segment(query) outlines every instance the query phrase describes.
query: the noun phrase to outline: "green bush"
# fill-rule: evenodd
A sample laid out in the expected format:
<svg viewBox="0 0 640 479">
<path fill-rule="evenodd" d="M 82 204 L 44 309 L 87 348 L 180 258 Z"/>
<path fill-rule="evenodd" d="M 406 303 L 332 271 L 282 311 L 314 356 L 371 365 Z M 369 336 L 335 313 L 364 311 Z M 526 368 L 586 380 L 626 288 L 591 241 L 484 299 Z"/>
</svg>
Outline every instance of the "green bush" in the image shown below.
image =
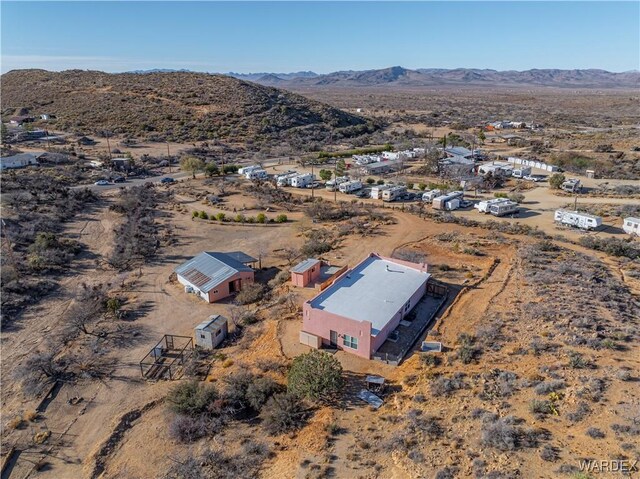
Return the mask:
<svg viewBox="0 0 640 479">
<path fill-rule="evenodd" d="M 494 197 L 497 198 L 506 198 L 508 197 L 507 193 L 501 192 L 496 192 L 498 193 L 494 193 Z"/>
<path fill-rule="evenodd" d="M 382 179 L 380 179 L 375 182 L 379 185 L 384 185 L 385 183 L 386 182 Z"/>
<path fill-rule="evenodd" d="M 226 214 L 221 212 L 217 214 L 216 217 L 217 220 L 222 222 L 226 220 Z"/>
<path fill-rule="evenodd" d="M 238 169 L 239 169 L 238 165 L 230 164 L 232 165 L 225 165 L 224 168 L 224 173 L 227 174 L 233 173 L 237 173 Z"/>
<path fill-rule="evenodd" d="M 245 219 L 244 215 L 239 213 L 240 214 L 237 214 L 234 221 L 240 223 L 241 223 L 245 221 Z"/>
<path fill-rule="evenodd" d="M 316 401 L 331 400 L 341 391 L 344 385 L 344 381 L 342 375 L 343 370 L 339 361 L 333 356 L 316 350 L 310 352 L 299 356 L 294 359 L 288 374 L 288 391 L 300 397 L 308 398 Z"/>
<path fill-rule="evenodd" d="M 367 178 L 366 181 L 367 184 L 372 185 L 375 183 L 375 179 L 373 178 Z"/>
<path fill-rule="evenodd" d="M 263 224 L 267 222 L 267 218 L 265 214 L 263 213 L 259 213 L 256 218 L 256 221 L 259 223 Z"/>
<path fill-rule="evenodd" d="M 418 189 L 422 191 L 424 191 L 426 189 L 427 185 L 424 183 L 419 183 L 418 185 Z"/>
<path fill-rule="evenodd" d="M 555 173 L 549 177 L 549 186 L 554 189 L 560 189 L 565 180 L 565 176 L 563 174 L 559 173 Z"/>
<path fill-rule="evenodd" d="M 278 223 L 284 223 L 288 221 L 288 218 L 286 214 L 281 214 L 277 216 L 275 221 Z"/>
<path fill-rule="evenodd" d="M 192 213 L 192 217 L 194 218 L 198 218 L 199 216 L 199 212 L 194 210 Z"/>
<path fill-rule="evenodd" d="M 205 383 L 200 383 L 193 381 L 178 384 L 172 388 L 166 398 L 167 404 L 172 411 L 189 416 L 196 416 L 208 413 L 211 409 L 213 404 L 219 397 L 217 390 L 213 385 Z"/>
<path fill-rule="evenodd" d="M 410 182 L 411 183 L 407 183 L 407 189 L 409 189 L 409 190 L 414 188 L 414 183 Z"/>
<path fill-rule="evenodd" d="M 208 215 L 205 211 L 201 211 L 199 214 L 199 218 L 204 219 L 208 219 Z"/>
</svg>

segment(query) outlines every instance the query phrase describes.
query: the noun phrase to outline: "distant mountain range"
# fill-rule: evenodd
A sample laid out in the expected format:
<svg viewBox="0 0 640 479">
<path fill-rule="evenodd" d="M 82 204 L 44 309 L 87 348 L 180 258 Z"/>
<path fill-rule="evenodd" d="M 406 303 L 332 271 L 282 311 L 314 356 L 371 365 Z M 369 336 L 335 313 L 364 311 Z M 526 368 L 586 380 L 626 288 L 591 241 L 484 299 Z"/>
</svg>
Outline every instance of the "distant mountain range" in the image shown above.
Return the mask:
<svg viewBox="0 0 640 479">
<path fill-rule="evenodd" d="M 378 87 L 390 86 L 419 87 L 434 87 L 447 85 L 470 86 L 522 86 L 592 88 L 640 88 L 640 72 L 634 71 L 615 73 L 597 69 L 573 70 L 547 69 L 534 69 L 523 71 L 500 71 L 488 69 L 408 69 L 398 66 L 389 68 L 360 71 L 342 71 L 326 74 L 317 74 L 311 71 L 284 74 L 272 73 L 238 74 L 229 72 L 230 76 L 266 85 L 285 87 Z"/>
</svg>

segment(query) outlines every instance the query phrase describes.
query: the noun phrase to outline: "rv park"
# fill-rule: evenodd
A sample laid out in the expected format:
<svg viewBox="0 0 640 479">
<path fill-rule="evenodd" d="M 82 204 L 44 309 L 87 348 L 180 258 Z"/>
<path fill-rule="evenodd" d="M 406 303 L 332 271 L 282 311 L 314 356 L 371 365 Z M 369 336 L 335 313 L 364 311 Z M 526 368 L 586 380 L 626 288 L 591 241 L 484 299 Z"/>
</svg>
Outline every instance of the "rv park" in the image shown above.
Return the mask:
<svg viewBox="0 0 640 479">
<path fill-rule="evenodd" d="M 443 117 L 429 127 L 415 117 L 430 112 L 401 108 L 412 95 L 376 98 L 383 106 L 353 106 L 367 97 L 331 91 L 333 105 L 383 123 L 365 145 L 328 136 L 316 151 L 276 146 L 259 148 L 223 141 L 153 141 L 116 134 L 58 130 L 53 112 L 33 111 L 10 118 L 3 129 L 2 188 L 3 275 L 2 392 L 3 478 L 101 478 L 188 477 L 179 473 L 207 461 L 198 455 L 214 443 L 230 476 L 277 478 L 364 477 L 525 477 L 575 477 L 577 458 L 605 455 L 632 463 L 638 456 L 640 276 L 640 183 L 637 115 L 610 127 L 598 126 L 610 112 L 598 97 L 593 130 L 504 108 L 513 120 L 492 114 L 467 126 Z M 558 91 L 556 96 L 580 111 L 584 100 Z M 579 167 L 566 158 L 590 158 L 596 169 Z M 611 93 L 612 101 L 624 103 L 623 93 Z M 468 92 L 475 105 L 486 97 Z"/>
</svg>

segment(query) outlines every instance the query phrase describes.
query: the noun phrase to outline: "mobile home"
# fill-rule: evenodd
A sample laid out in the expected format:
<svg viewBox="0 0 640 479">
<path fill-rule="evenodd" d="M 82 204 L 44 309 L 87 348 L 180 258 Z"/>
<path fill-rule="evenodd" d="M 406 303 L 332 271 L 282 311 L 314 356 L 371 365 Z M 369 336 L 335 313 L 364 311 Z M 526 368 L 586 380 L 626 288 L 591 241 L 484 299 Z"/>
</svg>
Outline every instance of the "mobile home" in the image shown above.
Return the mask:
<svg viewBox="0 0 640 479">
<path fill-rule="evenodd" d="M 489 213 L 497 217 L 514 214 L 518 213 L 519 209 L 518 203 L 509 200 L 501 202 L 492 204 L 489 208 Z"/>
<path fill-rule="evenodd" d="M 462 199 L 463 195 L 463 191 L 455 191 L 453 192 L 439 196 L 433 199 L 432 204 L 433 209 L 447 210 L 447 203 L 454 199 Z"/>
<path fill-rule="evenodd" d="M 351 180 L 353 181 L 349 181 L 341 183 L 338 188 L 340 192 L 345 193 L 351 193 L 359 190 L 362 189 L 362 184 L 360 181 L 356 180 Z"/>
<path fill-rule="evenodd" d="M 330 180 L 325 183 L 325 187 L 330 191 L 335 191 L 337 187 L 341 184 L 346 182 L 349 181 L 349 178 L 345 176 L 341 176 L 343 177 L 338 177 L 333 180 Z"/>
<path fill-rule="evenodd" d="M 554 219 L 557 222 L 564 225 L 575 227 L 586 230 L 590 230 L 598 228 L 602 223 L 601 217 L 596 216 L 585 213 L 560 209 L 555 211 Z"/>
<path fill-rule="evenodd" d="M 304 188 L 315 180 L 314 174 L 306 173 L 308 174 L 300 174 L 292 177 L 290 183 L 292 187 L 300 188 Z"/>
<path fill-rule="evenodd" d="M 241 175 L 245 175 L 245 176 L 250 172 L 254 170 L 260 169 L 262 168 L 258 165 L 252 165 L 244 167 L 238 169 L 238 173 Z"/>
<path fill-rule="evenodd" d="M 268 175 L 266 171 L 260 168 L 256 169 L 254 169 L 246 173 L 245 176 L 246 178 L 251 180 L 258 179 L 266 179 Z"/>
<path fill-rule="evenodd" d="M 299 173 L 294 171 L 285 174 L 279 175 L 276 180 L 277 186 L 283 187 L 284 186 L 290 186 L 291 184 L 291 179 L 294 177 L 299 175 Z"/>
<path fill-rule="evenodd" d="M 623 230 L 627 233 L 631 235 L 640 236 L 640 218 L 628 217 L 623 220 Z"/>
<path fill-rule="evenodd" d="M 512 177 L 517 178 L 523 178 L 526 176 L 530 175 L 532 171 L 530 167 L 521 167 L 523 168 L 515 169 L 513 170 Z"/>
<path fill-rule="evenodd" d="M 406 193 L 406 186 L 394 186 L 382 192 L 382 200 L 386 202 L 390 202 L 395 200 L 401 196 Z"/>
</svg>

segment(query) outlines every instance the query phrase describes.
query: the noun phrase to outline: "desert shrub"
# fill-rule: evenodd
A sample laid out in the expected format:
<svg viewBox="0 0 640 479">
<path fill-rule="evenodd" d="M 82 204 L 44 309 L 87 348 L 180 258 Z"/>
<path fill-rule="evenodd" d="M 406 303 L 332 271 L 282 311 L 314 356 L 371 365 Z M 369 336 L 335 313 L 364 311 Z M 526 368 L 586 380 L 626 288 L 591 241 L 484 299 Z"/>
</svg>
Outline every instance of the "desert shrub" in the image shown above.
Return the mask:
<svg viewBox="0 0 640 479">
<path fill-rule="evenodd" d="M 219 397 L 218 391 L 213 385 L 205 383 L 200 383 L 193 381 L 181 383 L 171 388 L 166 398 L 167 403 L 170 409 L 175 412 L 182 415 L 195 417 L 211 413 L 213 404 Z"/>
<path fill-rule="evenodd" d="M 607 237 L 583 236 L 578 242 L 583 246 L 597 251 L 601 251 L 611 256 L 624 257 L 634 260 L 640 258 L 640 247 L 637 243 L 632 241 L 631 238 L 627 239 L 622 239 Z"/>
<path fill-rule="evenodd" d="M 535 399 L 530 402 L 529 406 L 531 412 L 537 416 L 542 416 L 550 414 L 554 414 L 556 411 L 554 404 L 550 401 L 546 400 L 537 400 Z"/>
<path fill-rule="evenodd" d="M 430 390 L 433 396 L 449 396 L 458 390 L 468 387 L 464 380 L 465 375 L 462 373 L 455 373 L 452 377 L 439 376 L 430 382 Z"/>
<path fill-rule="evenodd" d="M 508 199 L 517 203 L 521 203 L 523 202 L 525 198 L 524 194 L 520 193 L 512 193 L 508 195 Z"/>
<path fill-rule="evenodd" d="M 263 213 L 259 213 L 256 217 L 256 222 L 259 223 L 265 223 L 267 220 L 267 218 L 265 214 Z"/>
<path fill-rule="evenodd" d="M 341 391 L 344 385 L 344 381 L 342 375 L 342 367 L 339 361 L 333 356 L 320 351 L 315 350 L 296 357 L 293 361 L 288 374 L 288 391 L 295 395 L 318 401 L 331 400 Z"/>
<path fill-rule="evenodd" d="M 518 450 L 523 448 L 536 447 L 542 434 L 538 431 L 518 425 L 519 421 L 512 416 L 508 416 L 492 422 L 484 423 L 482 427 L 481 442 L 482 446 L 491 447 L 503 451 L 511 451 Z"/>
<path fill-rule="evenodd" d="M 587 403 L 581 400 L 577 405 L 575 410 L 566 414 L 567 419 L 572 422 L 578 422 L 582 420 L 586 417 L 591 413 L 591 409 Z"/>
<path fill-rule="evenodd" d="M 517 388 L 517 376 L 515 373 L 507 371 L 502 371 L 498 369 L 495 369 L 490 372 L 483 375 L 483 389 L 479 396 L 482 400 L 489 400 L 510 397 Z"/>
<path fill-rule="evenodd" d="M 286 214 L 279 214 L 278 216 L 277 214 L 276 220 L 275 218 L 276 223 L 284 223 L 288 221 L 288 218 Z"/>
<path fill-rule="evenodd" d="M 207 219 L 209 218 L 208 214 L 204 211 L 200 211 L 198 217 L 201 219 Z"/>
<path fill-rule="evenodd" d="M 268 286 L 273 289 L 274 288 L 287 282 L 291 279 L 291 275 L 290 271 L 286 270 L 280 270 L 275 276 L 275 277 L 268 282 Z"/>
<path fill-rule="evenodd" d="M 573 351 L 569 353 L 569 359 L 568 366 L 574 369 L 584 369 L 589 367 L 589 362 L 584 357 L 584 356 L 579 353 Z"/>
<path fill-rule="evenodd" d="M 291 431 L 299 428 L 303 426 L 308 415 L 308 410 L 303 401 L 301 401 L 297 395 L 289 393 L 276 393 L 268 400 L 262 409 L 263 425 L 269 434 L 279 434 Z"/>
<path fill-rule="evenodd" d="M 459 470 L 457 467 L 451 466 L 447 466 L 437 472 L 435 476 L 435 479 L 455 479 L 457 476 Z"/>
<path fill-rule="evenodd" d="M 269 398 L 282 389 L 282 386 L 272 379 L 268 377 L 261 377 L 254 380 L 247 388 L 245 396 L 249 406 L 256 411 L 260 411 L 263 406 L 269 399 Z"/>
<path fill-rule="evenodd" d="M 318 238 L 309 238 L 304 244 L 301 248 L 300 252 L 305 256 L 312 257 L 321 255 L 331 251 L 332 247 L 328 241 Z"/>
<path fill-rule="evenodd" d="M 541 395 L 545 395 L 565 388 L 566 386 L 565 382 L 561 380 L 554 380 L 550 381 L 546 381 L 542 382 L 535 386 L 534 390 L 537 394 Z"/>
<path fill-rule="evenodd" d="M 478 356 L 479 352 L 479 348 L 475 347 L 476 338 L 473 336 L 465 333 L 461 333 L 458 337 L 458 343 L 457 358 L 465 364 L 468 364 L 474 361 L 474 359 Z"/>
<path fill-rule="evenodd" d="M 586 434 L 590 437 L 596 439 L 601 439 L 605 437 L 605 436 L 604 432 L 599 429 L 595 427 L 590 427 L 586 430 Z"/>
<path fill-rule="evenodd" d="M 392 257 L 402 260 L 420 264 L 424 263 L 426 260 L 425 254 L 421 252 L 413 250 L 401 248 L 393 252 Z"/>
<path fill-rule="evenodd" d="M 422 363 L 426 366 L 434 367 L 439 365 L 441 361 L 440 357 L 436 354 L 428 353 L 426 353 L 421 355 L 421 359 Z"/>
<path fill-rule="evenodd" d="M 548 462 L 552 462 L 556 461 L 559 457 L 559 452 L 557 448 L 551 445 L 545 444 L 542 448 L 540 452 L 540 456 L 543 460 Z"/>
<path fill-rule="evenodd" d="M 219 418 L 214 418 L 203 415 L 195 416 L 190 416 L 182 414 L 176 414 L 172 419 L 169 425 L 169 435 L 174 439 L 180 442 L 185 443 L 193 442 L 201 438 L 212 436 L 223 427 L 223 421 Z"/>
<path fill-rule="evenodd" d="M 226 220 L 226 214 L 221 212 L 216 215 L 216 219 L 221 222 L 222 222 Z"/>
<path fill-rule="evenodd" d="M 582 381 L 583 385 L 576 391 L 576 395 L 581 398 L 588 399 L 593 402 L 597 402 L 601 400 L 603 396 L 607 386 L 606 382 L 603 379 L 590 377 L 592 378 L 581 377 L 580 380 Z"/>
<path fill-rule="evenodd" d="M 241 291 L 236 295 L 235 301 L 239 304 L 244 305 L 254 303 L 261 300 L 264 296 L 265 290 L 264 286 L 258 283 L 251 283 L 242 287 Z"/>
<path fill-rule="evenodd" d="M 551 188 L 555 189 L 559 189 L 566 179 L 564 175 L 560 173 L 555 173 L 550 176 L 548 181 Z"/>
<path fill-rule="evenodd" d="M 40 394 L 48 387 L 59 380 L 70 379 L 74 375 L 68 369 L 68 365 L 66 360 L 58 357 L 56 352 L 50 351 L 41 351 L 31 355 L 22 363 L 17 366 L 14 373 L 14 377 L 22 382 L 22 389 L 25 394 L 31 396 L 36 396 Z"/>
</svg>

